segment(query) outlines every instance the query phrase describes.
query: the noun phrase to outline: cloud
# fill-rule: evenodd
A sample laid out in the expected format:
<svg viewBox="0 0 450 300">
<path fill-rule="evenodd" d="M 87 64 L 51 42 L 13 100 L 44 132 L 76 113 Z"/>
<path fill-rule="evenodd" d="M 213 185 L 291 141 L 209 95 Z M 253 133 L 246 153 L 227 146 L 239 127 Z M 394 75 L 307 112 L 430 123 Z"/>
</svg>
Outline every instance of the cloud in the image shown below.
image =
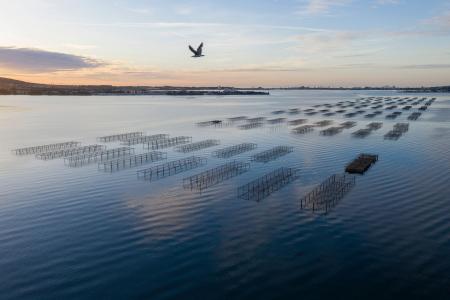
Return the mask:
<svg viewBox="0 0 450 300">
<path fill-rule="evenodd" d="M 434 25 L 446 30 L 450 29 L 450 11 L 447 11 L 443 13 L 443 14 L 435 16 L 431 18 L 424 20 L 424 22 L 425 24 Z"/>
<path fill-rule="evenodd" d="M 424 38 L 433 37 L 448 36 L 450 32 L 443 30 L 438 30 L 434 28 L 423 28 L 425 29 L 402 30 L 393 31 L 377 30 L 355 31 L 339 31 L 305 32 L 295 38 L 300 43 L 293 48 L 299 50 L 303 53 L 315 54 L 324 53 L 331 53 L 333 52 L 346 50 L 350 53 L 336 53 L 334 57 L 352 57 L 370 55 L 383 49 L 389 46 L 391 40 Z"/>
<path fill-rule="evenodd" d="M 352 63 L 350 64 L 344 64 L 338 65 L 335 67 L 333 68 L 342 69 L 352 69 L 357 68 L 355 69 L 366 68 L 372 68 L 376 66 L 378 66 L 378 67 L 380 66 L 373 63 Z"/>
<path fill-rule="evenodd" d="M 213 27 L 224 26 L 228 24 L 220 23 L 196 22 L 119 22 L 115 23 L 79 23 L 81 24 L 74 23 L 70 23 L 73 24 L 85 26 L 111 27 L 126 28 L 139 28 L 160 29 L 188 29 L 190 28 L 199 29 L 207 27 Z"/>
<path fill-rule="evenodd" d="M 331 8 L 338 6 L 343 6 L 347 5 L 353 1 L 351 0 L 308 0 L 307 3 L 298 10 L 297 13 L 303 15 L 315 15 L 326 14 L 330 12 Z"/>
<path fill-rule="evenodd" d="M 387 69 L 410 70 L 408 69 L 415 70 L 433 70 L 446 69 L 450 69 L 450 64 L 411 64 L 407 65 L 391 64 L 364 63 L 352 63 L 350 64 L 344 64 L 338 65 L 334 68 L 358 68 Z"/>
<path fill-rule="evenodd" d="M 327 33 L 324 32 L 320 33 L 311 33 L 302 35 L 297 37 L 297 39 L 301 44 L 297 48 L 302 51 L 307 53 L 330 52 L 345 48 L 351 47 L 353 42 L 369 38 L 366 32 L 340 31 Z"/>
<path fill-rule="evenodd" d="M 127 8 L 127 10 L 133 13 L 139 14 L 143 14 L 145 15 L 150 14 L 153 12 L 150 9 L 146 8 Z"/>
<path fill-rule="evenodd" d="M 48 72 L 67 71 L 94 68 L 105 65 L 105 63 L 95 59 L 71 54 L 55 52 L 32 48 L 0 47 L 0 68 L 11 69 L 29 73 L 41 73 Z"/>
<path fill-rule="evenodd" d="M 334 55 L 333 57 L 338 58 L 351 58 L 368 57 L 373 56 L 379 53 L 383 50 L 385 49 L 381 48 L 373 51 L 359 52 L 355 53 L 343 54 Z"/>
<path fill-rule="evenodd" d="M 386 6 L 391 5 L 389 6 L 395 5 L 399 5 L 401 4 L 401 0 L 373 0 L 372 3 L 371 7 L 376 9 L 376 8 L 384 6 Z"/>
<path fill-rule="evenodd" d="M 291 68 L 277 67 L 273 66 L 275 67 L 250 67 L 246 68 L 246 67 L 241 68 L 229 69 L 218 70 L 208 71 L 206 72 L 220 72 L 241 73 L 249 72 L 253 73 L 260 72 L 294 72 L 305 71 L 309 71 L 312 69 L 308 68 Z"/>
<path fill-rule="evenodd" d="M 188 15 L 192 14 L 193 10 L 191 7 L 185 6 L 177 6 L 173 9 L 175 9 L 175 13 L 179 15 Z"/>
<path fill-rule="evenodd" d="M 328 29 L 302 26 L 280 25 L 254 24 L 225 23 L 206 22 L 119 22 L 115 23 L 67 23 L 73 25 L 99 27 L 135 28 L 162 29 L 204 29 L 208 28 L 216 31 L 218 27 L 222 27 L 225 29 L 229 29 L 233 31 L 247 29 L 251 28 L 256 29 L 267 29 L 291 31 L 306 31 L 329 32 L 334 31 Z"/>
<path fill-rule="evenodd" d="M 78 50 L 87 50 L 97 48 L 97 45 L 79 44 L 68 43 L 63 45 L 65 47 Z"/>
<path fill-rule="evenodd" d="M 375 4 L 380 5 L 388 5 L 399 4 L 400 2 L 400 0 L 376 0 L 375 3 Z"/>
<path fill-rule="evenodd" d="M 411 65 L 406 65 L 400 66 L 397 68 L 404 69 L 421 69 L 419 70 L 426 69 L 450 69 L 450 64 L 415 64 Z"/>
</svg>

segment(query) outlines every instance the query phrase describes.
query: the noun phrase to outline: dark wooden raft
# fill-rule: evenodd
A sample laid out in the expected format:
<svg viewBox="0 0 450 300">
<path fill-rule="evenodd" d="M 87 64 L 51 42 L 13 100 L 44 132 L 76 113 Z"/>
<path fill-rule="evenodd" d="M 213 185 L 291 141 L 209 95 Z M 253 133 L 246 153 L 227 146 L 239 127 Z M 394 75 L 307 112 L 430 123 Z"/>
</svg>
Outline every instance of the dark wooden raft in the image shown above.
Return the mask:
<svg viewBox="0 0 450 300">
<path fill-rule="evenodd" d="M 364 174 L 371 166 L 373 164 L 378 160 L 378 155 L 368 154 L 360 154 L 357 158 L 347 165 L 345 171 L 348 173 L 353 173 Z"/>
</svg>

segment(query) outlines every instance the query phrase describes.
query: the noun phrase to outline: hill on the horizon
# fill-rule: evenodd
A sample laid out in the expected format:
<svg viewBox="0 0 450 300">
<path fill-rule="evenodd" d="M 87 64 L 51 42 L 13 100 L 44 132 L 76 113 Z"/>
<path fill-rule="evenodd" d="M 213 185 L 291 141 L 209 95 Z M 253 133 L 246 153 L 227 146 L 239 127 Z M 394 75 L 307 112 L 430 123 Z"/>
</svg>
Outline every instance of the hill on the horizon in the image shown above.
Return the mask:
<svg viewBox="0 0 450 300">
<path fill-rule="evenodd" d="M 58 85 L 37 83 L 33 83 L 4 77 L 0 77 L 0 95 L 90 95 L 96 93 L 111 93 L 114 89 L 114 87 L 110 85 Z"/>
<path fill-rule="evenodd" d="M 0 89 L 17 87 L 20 86 L 28 86 L 32 85 L 35 86 L 40 84 L 31 83 L 23 81 L 13 79 L 2 77 L 0 77 Z"/>
</svg>

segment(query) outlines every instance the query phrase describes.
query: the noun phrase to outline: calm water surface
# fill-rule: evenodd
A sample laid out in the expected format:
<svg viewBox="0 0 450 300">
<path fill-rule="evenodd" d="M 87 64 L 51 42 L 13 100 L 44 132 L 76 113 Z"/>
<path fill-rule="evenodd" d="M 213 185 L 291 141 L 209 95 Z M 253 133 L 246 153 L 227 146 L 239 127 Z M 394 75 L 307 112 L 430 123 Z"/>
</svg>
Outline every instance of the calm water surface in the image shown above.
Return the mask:
<svg viewBox="0 0 450 300">
<path fill-rule="evenodd" d="M 244 131 L 232 126 L 201 128 L 195 126 L 195 122 L 243 115 L 274 117 L 272 111 L 355 99 L 361 96 L 399 96 L 392 92 L 274 92 L 271 96 L 249 97 L 57 97 L 0 96 L 0 299 L 290 299 L 450 299 L 450 95 L 406 95 L 438 98 L 418 121 L 410 122 L 410 131 L 396 141 L 385 141 L 383 136 L 395 122 L 405 121 L 410 112 L 404 112 L 396 121 L 388 121 L 381 115 L 372 120 L 356 117 L 357 126 L 332 137 L 319 136 L 318 130 L 301 136 L 293 135 L 287 125 L 270 126 Z M 150 183 L 137 180 L 136 171 L 158 163 L 111 173 L 98 172 L 96 164 L 75 168 L 65 167 L 62 160 L 40 161 L 31 156 L 15 156 L 10 151 L 15 148 L 72 140 L 93 144 L 98 136 L 131 131 L 143 131 L 149 134 L 166 133 L 173 136 L 188 135 L 196 141 L 208 138 L 220 139 L 221 145 L 194 153 L 209 158 L 206 166 Z M 251 155 L 278 145 L 293 145 L 294 152 L 266 164 L 251 162 L 251 171 L 200 192 L 183 189 L 181 179 L 229 161 L 212 157 L 211 153 L 218 148 L 244 142 L 258 143 L 258 149 L 234 158 L 246 162 Z M 343 172 L 345 165 L 361 152 L 377 153 L 381 159 L 363 176 L 357 176 L 355 188 L 325 216 L 300 209 L 299 199 L 331 174 Z M 238 199 L 236 188 L 281 166 L 299 168 L 299 179 L 259 202 Z M 350 133 L 372 121 L 384 121 L 383 128 L 364 139 L 351 138 Z M 325 117 L 321 115 L 309 117 L 302 115 L 286 115 L 289 119 L 308 118 L 309 123 L 320 120 L 348 121 L 340 116 Z M 168 161 L 187 156 L 169 148 Z M 136 145 L 136 152 L 142 152 L 142 145 Z"/>
</svg>

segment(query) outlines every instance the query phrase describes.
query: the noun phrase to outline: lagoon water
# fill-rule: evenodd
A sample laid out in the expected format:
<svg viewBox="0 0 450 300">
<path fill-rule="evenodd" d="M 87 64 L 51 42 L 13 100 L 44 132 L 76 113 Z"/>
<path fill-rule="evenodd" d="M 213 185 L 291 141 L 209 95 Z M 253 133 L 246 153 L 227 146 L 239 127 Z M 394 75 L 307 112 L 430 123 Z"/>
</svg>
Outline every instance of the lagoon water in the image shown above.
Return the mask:
<svg viewBox="0 0 450 300">
<path fill-rule="evenodd" d="M 307 91 L 273 91 L 270 96 L 232 97 L 164 97 L 131 96 L 61 97 L 1 96 L 0 104 L 0 299 L 330 299 L 448 299 L 450 292 L 450 96 L 442 94 L 399 94 L 395 92 Z M 96 164 L 75 168 L 66 167 L 62 160 L 40 161 L 31 156 L 15 156 L 10 151 L 15 148 L 74 140 L 89 144 L 96 143 L 97 136 L 141 130 L 149 134 L 166 133 L 172 136 L 187 135 L 198 141 L 208 138 L 220 139 L 221 145 L 193 153 L 208 158 L 208 165 L 154 182 L 138 181 L 135 172 L 162 162 L 110 173 L 99 172 Z M 387 96 L 434 97 L 438 98 L 418 121 L 411 121 L 409 131 L 397 141 L 384 140 L 383 136 L 397 122 L 404 122 L 411 111 L 405 112 L 396 120 L 385 120 L 385 114 L 369 120 L 360 116 L 350 119 L 358 122 L 357 126 L 332 137 L 320 136 L 317 130 L 304 135 L 293 135 L 288 125 L 270 125 L 250 130 L 238 130 L 236 126 L 196 127 L 195 122 L 245 115 L 275 118 L 271 111 L 292 108 L 304 109 L 316 104 L 333 103 L 365 96 Z M 364 176 L 357 176 L 355 187 L 325 216 L 300 209 L 299 199 L 331 174 L 343 172 L 346 164 L 362 152 L 379 154 L 379 160 Z M 250 171 L 200 192 L 183 189 L 182 179 L 234 159 L 247 162 L 251 155 L 278 145 L 294 146 L 294 152 L 268 163 L 252 162 Z M 237 187 L 282 166 L 298 168 L 300 178 L 259 202 L 237 198 Z M 257 143 L 258 149 L 227 160 L 212 157 L 211 152 L 219 148 L 245 142 Z M 364 139 L 352 138 L 350 133 L 373 121 L 384 121 L 383 127 Z M 338 122 L 349 121 L 341 116 L 286 115 L 289 119 L 306 118 L 311 122 L 328 119 Z M 188 156 L 168 148 L 168 161 Z M 142 145 L 136 145 L 136 152 L 142 151 Z"/>
</svg>

